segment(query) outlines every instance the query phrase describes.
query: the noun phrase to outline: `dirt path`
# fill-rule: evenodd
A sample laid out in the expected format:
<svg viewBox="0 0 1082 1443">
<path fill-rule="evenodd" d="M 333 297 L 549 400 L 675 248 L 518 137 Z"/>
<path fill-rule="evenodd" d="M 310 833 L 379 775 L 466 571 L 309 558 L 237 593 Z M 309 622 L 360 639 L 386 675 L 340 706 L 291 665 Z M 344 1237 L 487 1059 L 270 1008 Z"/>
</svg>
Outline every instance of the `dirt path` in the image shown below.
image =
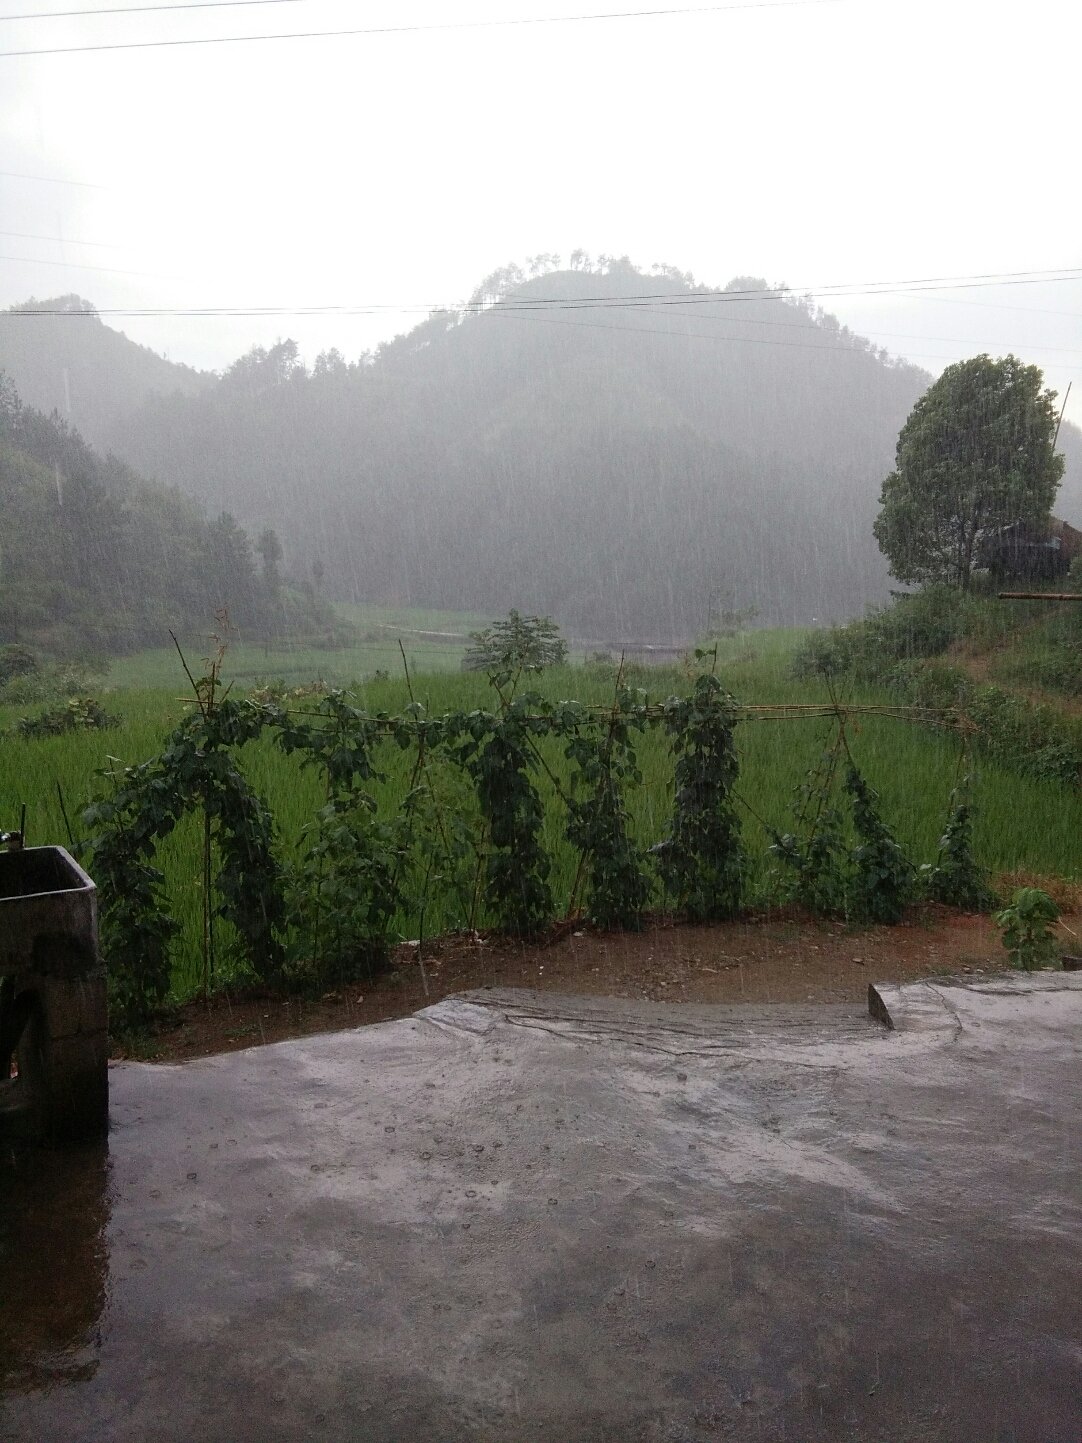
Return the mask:
<svg viewBox="0 0 1082 1443">
<path fill-rule="evenodd" d="M 639 934 L 566 931 L 547 943 L 522 944 L 500 939 L 449 938 L 425 944 L 424 977 L 415 946 L 398 947 L 389 973 L 369 983 L 354 983 L 312 1001 L 272 995 L 223 996 L 183 1006 L 137 1053 L 148 1060 L 174 1061 L 326 1031 L 341 1030 L 405 1016 L 452 993 L 483 987 L 522 987 L 559 992 L 690 1003 L 775 1002 L 863 1002 L 870 981 L 903 981 L 935 974 L 1001 970 L 1006 961 L 997 931 L 989 918 L 930 906 L 900 925 L 853 932 L 839 926 L 819 925 L 787 910 L 714 927 L 659 925 Z M 1078 932 L 1081 926 L 1069 915 L 1067 923 Z"/>
</svg>

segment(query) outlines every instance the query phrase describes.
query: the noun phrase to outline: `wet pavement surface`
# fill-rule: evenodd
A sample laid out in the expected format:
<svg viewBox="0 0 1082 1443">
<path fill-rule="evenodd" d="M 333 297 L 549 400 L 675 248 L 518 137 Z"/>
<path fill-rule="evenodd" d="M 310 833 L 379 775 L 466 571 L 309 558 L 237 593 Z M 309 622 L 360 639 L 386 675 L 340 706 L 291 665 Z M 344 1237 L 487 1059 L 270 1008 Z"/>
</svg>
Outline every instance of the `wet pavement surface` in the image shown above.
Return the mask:
<svg viewBox="0 0 1082 1443">
<path fill-rule="evenodd" d="M 693 1008 L 506 992 L 444 1002 L 411 1019 L 167 1067 L 128 1063 L 112 1069 L 109 1148 L 0 1156 L 0 1439 L 51 1440 L 360 1440 L 699 1443 L 704 1440 L 1081 1443 L 1082 1425 L 1082 976 L 1050 974 L 969 985 L 929 984 L 880 991 L 882 1024 L 849 1007 Z"/>
</svg>

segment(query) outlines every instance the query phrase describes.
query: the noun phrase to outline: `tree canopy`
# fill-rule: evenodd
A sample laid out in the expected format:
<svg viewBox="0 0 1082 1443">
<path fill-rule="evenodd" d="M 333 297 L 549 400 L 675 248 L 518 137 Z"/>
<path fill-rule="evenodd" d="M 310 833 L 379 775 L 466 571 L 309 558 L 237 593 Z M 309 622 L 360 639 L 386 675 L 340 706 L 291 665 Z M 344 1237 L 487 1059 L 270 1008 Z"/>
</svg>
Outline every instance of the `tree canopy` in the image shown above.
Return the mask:
<svg viewBox="0 0 1082 1443">
<path fill-rule="evenodd" d="M 872 529 L 895 577 L 906 583 L 947 582 L 968 590 L 981 533 L 1021 521 L 1035 530 L 1047 525 L 1064 466 L 1063 457 L 1055 452 L 1055 393 L 1042 388 L 1042 372 L 1011 355 L 997 360 L 981 355 L 948 367 L 916 404 L 898 436 L 895 470 L 883 481 L 880 513 Z"/>
<path fill-rule="evenodd" d="M 471 646 L 463 659 L 464 669 L 506 673 L 512 675 L 520 671 L 537 672 L 564 662 L 568 654 L 568 647 L 557 626 L 550 617 L 523 616 L 513 608 L 506 618 L 481 631 L 470 633 Z"/>
</svg>

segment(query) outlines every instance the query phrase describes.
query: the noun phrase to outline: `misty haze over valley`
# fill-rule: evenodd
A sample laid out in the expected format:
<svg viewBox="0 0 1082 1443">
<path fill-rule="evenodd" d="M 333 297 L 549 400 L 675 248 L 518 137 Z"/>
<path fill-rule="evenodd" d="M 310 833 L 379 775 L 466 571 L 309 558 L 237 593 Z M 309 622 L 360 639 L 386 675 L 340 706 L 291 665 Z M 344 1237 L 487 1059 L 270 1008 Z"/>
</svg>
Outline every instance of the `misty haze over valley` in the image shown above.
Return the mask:
<svg viewBox="0 0 1082 1443">
<path fill-rule="evenodd" d="M 488 276 L 463 310 L 435 312 L 407 332 L 355 359 L 329 348 L 307 367 L 290 339 L 248 351 L 219 375 L 172 364 L 108 327 L 86 302 L 70 296 L 0 316 L 0 364 L 26 404 L 64 419 L 103 454 L 197 502 L 211 520 L 227 511 L 254 536 L 271 527 L 283 541 L 285 573 L 333 598 L 498 614 L 512 607 L 552 615 L 579 637 L 687 641 L 707 629 L 719 610 L 752 609 L 764 624 L 808 624 L 845 618 L 886 597 L 890 578 L 870 530 L 900 427 L 932 377 L 848 331 L 813 303 L 744 276 L 717 290 L 667 267 L 643 274 L 624 258 L 593 261 L 579 252 L 570 267 L 548 256 Z M 1082 522 L 1082 436 L 1068 423 L 1060 433 L 1069 464 L 1059 509 L 1069 521 Z M 247 620 L 225 582 L 213 605 L 232 603 L 242 628 Z"/>
</svg>

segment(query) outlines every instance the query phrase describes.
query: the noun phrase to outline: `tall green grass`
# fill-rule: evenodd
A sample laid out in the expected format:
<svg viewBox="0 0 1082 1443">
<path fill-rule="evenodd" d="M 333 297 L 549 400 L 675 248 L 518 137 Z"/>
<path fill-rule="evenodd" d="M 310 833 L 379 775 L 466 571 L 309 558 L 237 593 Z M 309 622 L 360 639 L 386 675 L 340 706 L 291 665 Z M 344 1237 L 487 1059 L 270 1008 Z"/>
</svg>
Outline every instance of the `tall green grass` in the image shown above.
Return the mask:
<svg viewBox="0 0 1082 1443">
<path fill-rule="evenodd" d="M 334 648 L 317 648 L 303 641 L 284 641 L 277 644 L 249 643 L 241 637 L 232 638 L 228 647 L 227 675 L 239 686 L 248 687 L 264 682 L 284 679 L 290 686 L 321 679 L 333 686 L 345 686 L 379 671 L 402 674 L 401 642 L 411 669 L 420 672 L 458 670 L 468 642 L 462 638 L 488 624 L 490 619 L 478 614 L 426 609 L 338 603 L 336 609 L 355 631 L 350 645 Z M 112 660 L 104 686 L 108 690 L 140 688 L 181 688 L 181 695 L 186 684 L 174 645 L 170 644 Z M 202 673 L 202 660 L 212 652 L 215 642 L 210 636 L 182 636 L 181 643 L 189 666 L 197 677 Z"/>
<path fill-rule="evenodd" d="M 14 824 L 25 802 L 29 843 L 66 842 L 57 785 L 78 835 L 81 809 L 102 782 L 95 772 L 139 762 L 159 751 L 163 738 L 183 713 L 183 687 L 173 675 L 166 687 L 130 689 L 110 697 L 110 709 L 124 716 L 120 729 L 30 741 L 5 738 L 0 745 L 0 828 Z M 888 717 L 855 719 L 848 734 L 854 757 L 871 784 L 881 793 L 883 815 L 916 860 L 933 860 L 960 764 L 958 739 Z M 995 872 L 1025 868 L 1040 875 L 1078 875 L 1082 799 L 1061 787 L 1020 777 L 986 762 L 976 772 L 976 847 L 980 860 Z M 745 720 L 738 729 L 745 839 L 752 861 L 752 900 L 770 897 L 769 837 L 762 821 L 783 830 L 791 823 L 792 792 L 834 736 L 831 720 Z M 822 683 L 792 680 L 789 671 L 794 635 L 755 633 L 722 645 L 718 672 L 737 699 L 750 703 L 817 702 L 828 700 Z M 322 780 L 263 738 L 244 749 L 243 764 L 249 779 L 271 804 L 284 857 L 296 856 L 302 833 L 323 800 Z M 162 846 L 159 858 L 183 932 L 176 953 L 175 989 L 180 996 L 191 991 L 199 975 L 200 891 L 198 822 L 193 817 Z M 671 802 L 672 764 L 666 741 L 655 727 L 638 744 L 644 785 L 628 798 L 636 835 L 648 845 L 664 836 Z M 486 680 L 475 674 L 418 672 L 413 681 L 414 696 L 434 714 L 496 704 Z M 604 704 L 613 697 L 613 669 L 568 665 L 530 683 L 546 697 Z M 567 903 L 577 861 L 564 839 L 565 810 L 547 777 L 539 772 L 538 784 L 548 803 L 544 838 L 554 859 L 553 886 L 558 900 Z M 373 787 L 382 811 L 396 810 L 409 782 L 414 757 L 389 744 L 380 754 L 385 776 Z M 355 693 L 357 705 L 375 711 L 401 712 L 410 699 L 404 679 L 360 682 Z M 656 701 L 690 686 L 688 673 L 676 668 L 629 668 L 627 680 Z M 424 926 L 427 933 L 464 924 L 463 906 L 451 895 L 429 899 Z M 568 772 L 559 743 L 545 743 L 545 759 L 558 777 Z M 409 910 L 396 920 L 403 936 L 417 936 L 417 912 Z M 456 793 L 469 805 L 467 791 L 459 784 Z"/>
</svg>

